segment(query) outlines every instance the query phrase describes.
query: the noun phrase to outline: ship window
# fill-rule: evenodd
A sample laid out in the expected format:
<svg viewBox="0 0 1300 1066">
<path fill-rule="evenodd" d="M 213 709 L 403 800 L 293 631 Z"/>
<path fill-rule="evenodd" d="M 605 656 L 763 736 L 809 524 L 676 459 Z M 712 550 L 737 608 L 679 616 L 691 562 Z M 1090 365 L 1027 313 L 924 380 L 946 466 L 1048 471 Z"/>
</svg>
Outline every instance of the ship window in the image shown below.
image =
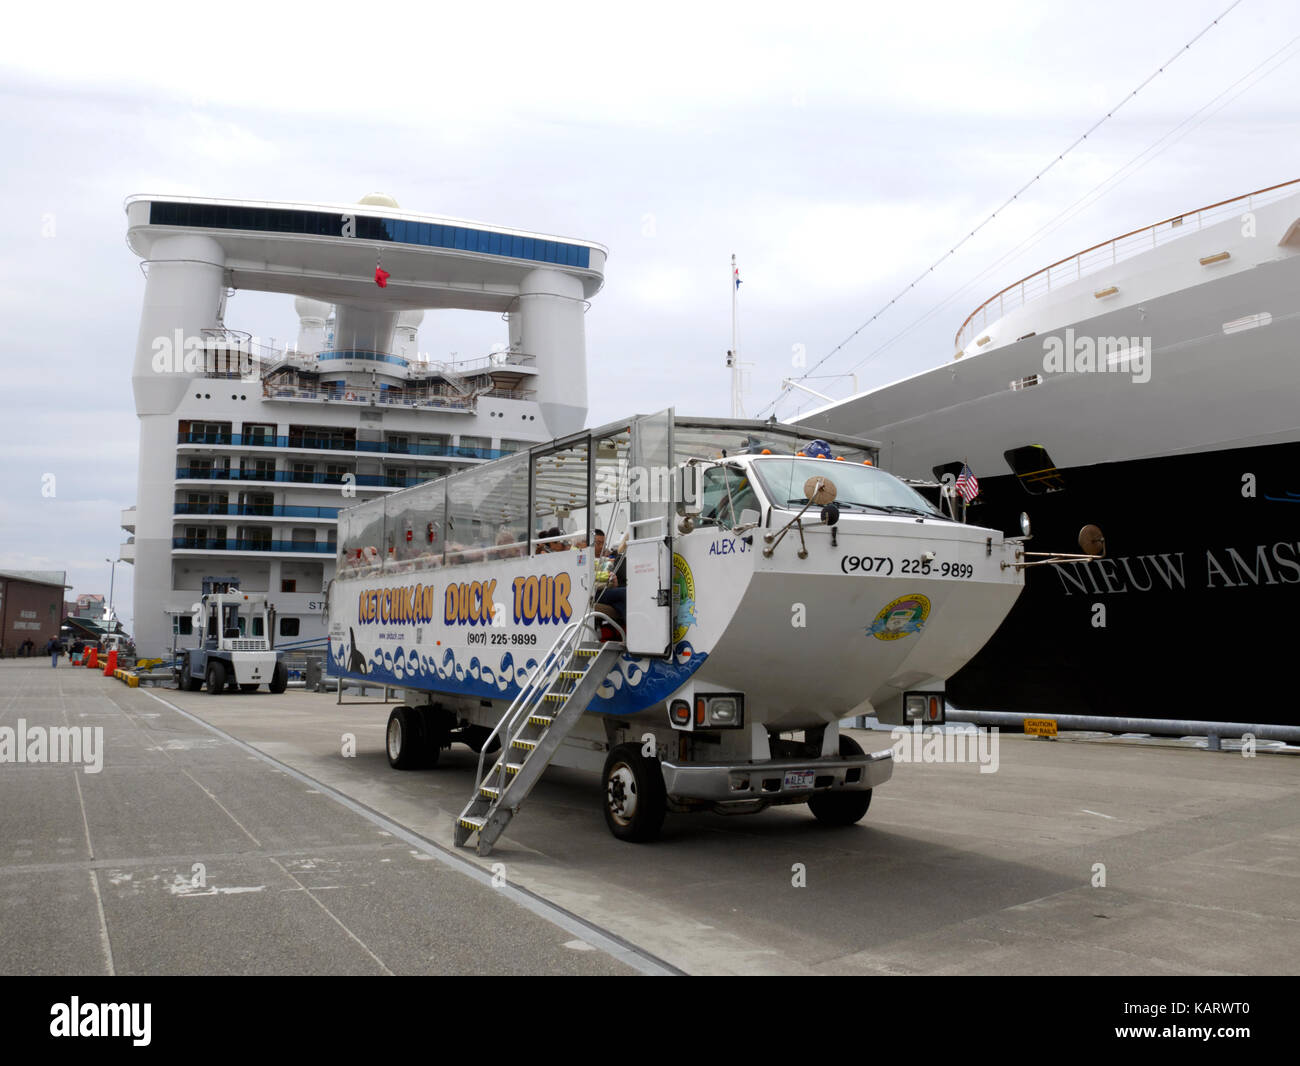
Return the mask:
<svg viewBox="0 0 1300 1066">
<path fill-rule="evenodd" d="M 281 579 L 281 593 L 292 593 L 296 592 L 296 579 Z"/>
<path fill-rule="evenodd" d="M 299 635 L 300 627 L 300 619 L 293 617 L 282 617 L 279 621 L 279 635 L 282 637 L 295 637 Z"/>
<path fill-rule="evenodd" d="M 1005 451 L 1004 457 L 1023 488 L 1032 496 L 1062 491 L 1066 488 L 1063 474 L 1056 467 L 1044 446 L 1034 444 Z"/>
<path fill-rule="evenodd" d="M 584 246 L 500 234 L 485 230 L 360 215 L 355 217 L 355 238 L 471 250 L 481 253 L 552 262 L 587 268 L 590 262 L 590 249 Z M 283 233 L 308 234 L 335 237 L 342 236 L 339 213 L 302 210 L 284 210 L 154 201 L 150 205 L 150 224 Z"/>
</svg>

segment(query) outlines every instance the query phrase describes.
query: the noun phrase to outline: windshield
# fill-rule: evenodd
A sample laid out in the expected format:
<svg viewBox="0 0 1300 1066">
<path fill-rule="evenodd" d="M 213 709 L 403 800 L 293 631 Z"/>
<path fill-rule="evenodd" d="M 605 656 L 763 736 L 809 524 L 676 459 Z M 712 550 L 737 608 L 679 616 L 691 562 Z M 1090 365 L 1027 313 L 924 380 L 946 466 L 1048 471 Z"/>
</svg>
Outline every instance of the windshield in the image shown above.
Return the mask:
<svg viewBox="0 0 1300 1066">
<path fill-rule="evenodd" d="M 859 463 L 838 462 L 824 459 L 773 458 L 754 461 L 752 468 L 766 494 L 776 506 L 798 508 L 808 502 L 804 492 L 805 482 L 812 477 L 821 476 L 829 478 L 837 488 L 836 503 L 844 509 L 880 510 L 891 513 L 911 513 L 944 518 L 924 497 L 895 477 L 874 467 Z"/>
</svg>

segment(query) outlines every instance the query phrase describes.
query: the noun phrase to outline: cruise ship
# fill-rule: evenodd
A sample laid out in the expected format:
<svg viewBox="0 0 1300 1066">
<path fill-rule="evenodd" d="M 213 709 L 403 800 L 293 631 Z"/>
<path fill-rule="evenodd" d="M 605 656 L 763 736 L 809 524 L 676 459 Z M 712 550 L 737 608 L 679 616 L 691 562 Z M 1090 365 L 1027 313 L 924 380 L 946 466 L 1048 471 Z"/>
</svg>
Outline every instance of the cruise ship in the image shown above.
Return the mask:
<svg viewBox="0 0 1300 1066">
<path fill-rule="evenodd" d="M 590 242 L 402 211 L 391 197 L 374 193 L 355 204 L 294 203 L 141 195 L 126 200 L 128 246 L 140 259 L 146 281 L 132 380 L 140 431 L 138 499 L 121 517 L 128 538 L 119 557 L 134 564 L 134 628 L 138 653 L 149 657 L 186 645 L 204 578 L 234 579 L 244 591 L 268 594 L 276 608 L 277 647 L 325 643 L 324 597 L 335 570 L 338 510 L 456 472 L 582 428 L 587 415 L 584 312 L 602 284 L 606 248 Z M 502 339 L 479 359 L 440 363 L 420 354 L 420 332 L 445 308 L 482 311 L 499 319 Z M 298 320 L 297 344 L 272 349 L 227 318 L 231 297 L 241 290 L 281 293 L 292 299 Z"/>
<path fill-rule="evenodd" d="M 993 639 L 947 686 L 952 705 L 967 709 L 1288 724 L 1300 721 L 1296 705 L 1271 683 L 1295 649 L 1290 613 L 1300 602 L 1300 181 L 1291 181 L 1171 216 L 1084 250 L 1008 286 L 975 309 L 956 334 L 955 355 L 937 367 L 803 414 L 796 425 L 876 438 L 884 467 L 901 476 L 951 484 L 967 465 L 979 481 L 979 495 L 968 508 L 971 522 L 1015 533 L 1022 511 L 1031 517 L 1034 550 L 1073 551 L 1083 526 L 1096 523 L 1105 534 L 1106 559 L 1028 570 L 1025 593 Z"/>
</svg>

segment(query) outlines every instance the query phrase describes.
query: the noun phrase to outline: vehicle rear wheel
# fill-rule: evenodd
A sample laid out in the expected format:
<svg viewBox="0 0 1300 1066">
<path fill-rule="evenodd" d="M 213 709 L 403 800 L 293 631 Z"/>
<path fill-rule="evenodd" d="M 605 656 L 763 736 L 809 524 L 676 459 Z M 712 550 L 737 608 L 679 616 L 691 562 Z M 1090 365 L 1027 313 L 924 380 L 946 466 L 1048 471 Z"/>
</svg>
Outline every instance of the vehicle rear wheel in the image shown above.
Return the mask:
<svg viewBox="0 0 1300 1066">
<path fill-rule="evenodd" d="M 401 770 L 419 769 L 424 759 L 424 733 L 418 714 L 408 707 L 399 705 L 390 714 L 386 730 L 386 749 L 390 767 Z"/>
<path fill-rule="evenodd" d="M 823 792 L 812 796 L 808 804 L 812 813 L 820 823 L 833 826 L 848 826 L 856 823 L 868 812 L 873 791 L 869 789 L 864 791 Z M 852 738 L 841 735 L 839 742 L 840 756 L 863 755 L 862 747 Z"/>
<path fill-rule="evenodd" d="M 277 694 L 282 693 L 286 690 L 288 678 L 287 667 L 283 662 L 277 662 L 274 668 L 272 678 L 268 686 L 271 693 Z"/>
<path fill-rule="evenodd" d="M 658 760 L 644 757 L 638 745 L 624 744 L 613 748 L 606 759 L 603 775 L 605 794 L 604 810 L 607 824 L 612 834 L 620 840 L 648 843 L 659 835 L 666 814 L 667 802 L 662 772 Z"/>
<path fill-rule="evenodd" d="M 226 670 L 222 663 L 214 661 L 209 663 L 206 676 L 207 691 L 209 695 L 217 695 L 224 692 L 227 682 Z"/>
</svg>

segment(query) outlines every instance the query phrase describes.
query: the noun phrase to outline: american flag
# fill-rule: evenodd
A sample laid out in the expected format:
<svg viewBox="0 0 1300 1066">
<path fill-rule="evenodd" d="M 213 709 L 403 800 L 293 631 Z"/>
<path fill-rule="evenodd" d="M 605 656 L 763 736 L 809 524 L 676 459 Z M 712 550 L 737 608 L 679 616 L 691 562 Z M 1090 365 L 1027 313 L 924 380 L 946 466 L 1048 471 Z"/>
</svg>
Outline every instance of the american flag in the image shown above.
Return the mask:
<svg viewBox="0 0 1300 1066">
<path fill-rule="evenodd" d="M 979 483 L 973 472 L 965 463 L 954 487 L 956 492 L 968 503 L 979 494 Z"/>
</svg>

